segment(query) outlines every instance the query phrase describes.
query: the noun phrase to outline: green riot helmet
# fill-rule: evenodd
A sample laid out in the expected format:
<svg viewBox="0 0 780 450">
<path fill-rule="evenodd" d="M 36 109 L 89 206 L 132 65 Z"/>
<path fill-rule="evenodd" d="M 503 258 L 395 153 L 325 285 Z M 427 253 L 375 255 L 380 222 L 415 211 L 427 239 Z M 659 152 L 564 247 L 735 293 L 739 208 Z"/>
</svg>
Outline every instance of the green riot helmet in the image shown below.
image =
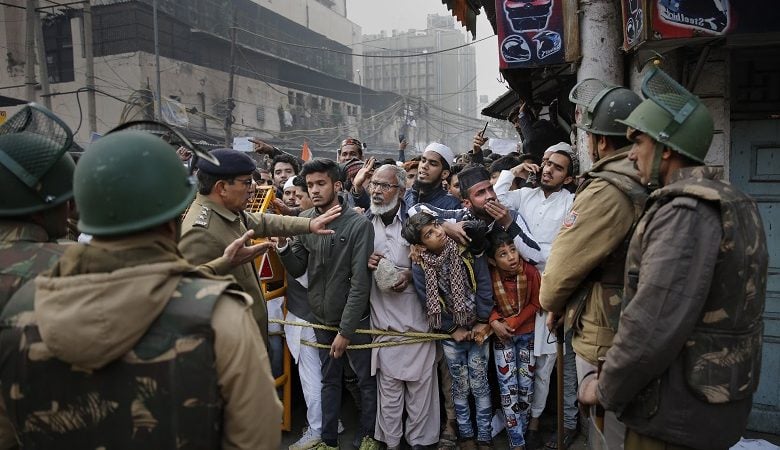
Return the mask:
<svg viewBox="0 0 780 450">
<path fill-rule="evenodd" d="M 22 216 L 46 210 L 60 205 L 73 197 L 72 185 L 75 164 L 68 152 L 73 142 L 72 133 L 65 123 L 48 110 L 39 105 L 32 103 L 24 107 L 0 126 L 0 217 Z"/>
<path fill-rule="evenodd" d="M 608 84 L 600 80 L 590 78 L 583 80 L 573 87 L 569 95 L 569 100 L 578 106 L 578 127 L 593 134 L 612 136 L 625 136 L 626 126 L 615 120 L 624 119 L 642 102 L 638 94 L 626 88 Z"/>
<path fill-rule="evenodd" d="M 195 195 L 196 187 L 173 147 L 155 135 L 143 131 L 127 130 L 107 134 L 89 147 L 80 159 L 75 172 L 74 190 L 75 200 L 80 212 L 79 228 L 82 232 L 98 236 L 115 236 L 146 230 L 176 218 L 188 207 Z"/>
<path fill-rule="evenodd" d="M 667 147 L 695 161 L 703 164 L 713 137 L 714 126 L 712 116 L 700 99 L 688 91 L 657 67 L 650 70 L 643 80 L 642 91 L 646 98 L 626 119 L 619 121 L 630 128 L 650 136 L 656 141 L 654 164 L 649 188 L 654 189 L 659 185 L 658 172 L 660 167 L 661 151 Z"/>
</svg>

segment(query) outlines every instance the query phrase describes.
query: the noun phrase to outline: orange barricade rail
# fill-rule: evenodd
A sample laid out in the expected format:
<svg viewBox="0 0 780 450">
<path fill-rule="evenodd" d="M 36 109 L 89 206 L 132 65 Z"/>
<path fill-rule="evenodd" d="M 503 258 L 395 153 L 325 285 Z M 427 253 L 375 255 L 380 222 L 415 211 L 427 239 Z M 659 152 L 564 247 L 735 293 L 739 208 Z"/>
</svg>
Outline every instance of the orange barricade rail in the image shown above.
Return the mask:
<svg viewBox="0 0 780 450">
<path fill-rule="evenodd" d="M 286 294 L 287 282 L 284 267 L 277 253 L 273 249 L 255 259 L 255 265 L 261 281 L 261 290 L 265 299 L 272 299 L 284 296 L 283 311 L 286 317 L 287 310 L 286 305 L 287 301 Z M 283 373 L 274 380 L 277 388 L 282 388 L 283 416 L 281 427 L 285 431 L 291 431 L 292 419 L 291 391 L 292 385 L 291 373 L 292 367 L 290 353 L 284 340 L 283 345 Z M 275 195 L 275 188 L 271 186 L 256 186 L 255 196 L 248 203 L 246 211 L 252 213 L 272 212 Z M 252 239 L 252 244 L 267 242 L 267 238 Z"/>
</svg>

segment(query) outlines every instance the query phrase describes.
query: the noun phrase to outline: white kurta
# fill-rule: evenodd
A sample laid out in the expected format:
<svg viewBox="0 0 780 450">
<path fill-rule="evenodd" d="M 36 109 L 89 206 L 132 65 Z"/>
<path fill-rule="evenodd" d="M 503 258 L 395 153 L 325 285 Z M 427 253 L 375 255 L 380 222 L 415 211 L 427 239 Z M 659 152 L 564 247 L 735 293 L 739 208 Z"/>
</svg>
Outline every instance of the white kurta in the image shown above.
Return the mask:
<svg viewBox="0 0 780 450">
<path fill-rule="evenodd" d="M 377 287 L 376 282 L 372 281 L 370 302 L 371 308 L 371 328 L 399 331 L 429 332 L 429 328 L 426 316 L 411 281 L 403 292 L 383 291 Z M 387 376 L 404 381 L 417 381 L 424 377 L 429 377 L 436 358 L 436 347 L 434 342 L 378 348 L 372 349 L 372 375 L 379 369 Z M 391 261 L 400 270 L 410 269 L 409 244 L 401 236 L 402 223 L 399 210 L 390 226 L 385 226 L 380 217 L 374 216 L 372 223 L 375 233 L 374 244 L 374 252 L 382 254 Z M 396 337 L 376 336 L 373 342 L 380 342 L 400 339 Z"/>
<path fill-rule="evenodd" d="M 439 412 L 438 382 L 435 364 L 436 356 L 436 344 L 431 342 L 417 344 L 372 348 L 372 374 L 377 376 L 378 413 L 376 419 L 375 437 L 391 446 L 399 445 L 403 434 L 410 445 L 430 446 L 438 442 L 440 421 Z M 427 332 L 429 328 L 425 314 L 411 282 L 403 292 L 381 291 L 372 278 L 371 297 L 371 328 L 399 331 Z M 386 227 L 379 216 L 375 216 L 372 222 L 375 232 L 374 251 L 381 254 L 395 265 L 399 272 L 410 268 L 409 245 L 401 236 L 402 221 L 399 214 L 395 215 L 393 222 Z M 385 336 L 376 336 L 373 342 L 381 342 L 405 338 Z M 407 414 L 405 425 L 402 421 L 404 409 Z"/>
</svg>

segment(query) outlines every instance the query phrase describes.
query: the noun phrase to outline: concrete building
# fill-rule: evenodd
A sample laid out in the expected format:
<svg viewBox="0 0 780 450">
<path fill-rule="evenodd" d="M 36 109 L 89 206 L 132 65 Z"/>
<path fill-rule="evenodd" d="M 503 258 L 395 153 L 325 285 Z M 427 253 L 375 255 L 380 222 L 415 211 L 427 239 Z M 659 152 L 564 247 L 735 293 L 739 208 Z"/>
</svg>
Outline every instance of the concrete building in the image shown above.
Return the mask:
<svg viewBox="0 0 780 450">
<path fill-rule="evenodd" d="M 346 0 L 294 0 L 276 3 L 270 0 L 194 0 L 186 2 L 159 0 L 158 14 L 161 96 L 157 95 L 152 0 L 93 0 L 91 5 L 97 124 L 90 130 L 86 106 L 87 92 L 83 10 L 77 5 L 39 9 L 52 109 L 76 131 L 76 142 L 88 143 L 93 132 L 102 134 L 125 120 L 155 117 L 155 99 L 162 97 L 163 118 L 185 129 L 194 136 L 213 141 L 224 139 L 225 119 L 230 110 L 228 90 L 231 66 L 234 72 L 233 136 L 253 135 L 298 150 L 306 138 L 315 152 L 327 150 L 330 157 L 341 138 L 360 131 L 361 106 L 373 116 L 395 118 L 400 104 L 394 96 L 364 88 L 354 82 L 356 74 L 354 52 L 360 52 L 361 28 L 346 18 Z M 11 0 L 17 7 L 0 7 L 0 19 L 5 24 L 0 34 L 0 45 L 7 49 L 7 56 L 0 64 L 0 84 L 3 95 L 26 99 L 25 1 Z M 36 64 L 34 100 L 43 103 L 40 65 Z M 231 34 L 234 13 L 236 34 L 233 59 L 231 63 Z"/>
<path fill-rule="evenodd" d="M 384 32 L 378 35 L 364 35 L 363 52 L 370 57 L 363 59 L 363 84 L 372 90 L 396 92 L 403 95 L 414 113 L 417 127 L 409 127 L 406 133 L 409 142 L 423 148 L 427 142 L 438 141 L 454 147 L 468 149 L 478 124 L 476 85 L 476 63 L 474 47 L 466 45 L 468 37 L 455 26 L 452 16 L 429 15 L 426 30 L 416 30 Z M 452 48 L 456 49 L 444 52 L 438 51 Z"/>
</svg>

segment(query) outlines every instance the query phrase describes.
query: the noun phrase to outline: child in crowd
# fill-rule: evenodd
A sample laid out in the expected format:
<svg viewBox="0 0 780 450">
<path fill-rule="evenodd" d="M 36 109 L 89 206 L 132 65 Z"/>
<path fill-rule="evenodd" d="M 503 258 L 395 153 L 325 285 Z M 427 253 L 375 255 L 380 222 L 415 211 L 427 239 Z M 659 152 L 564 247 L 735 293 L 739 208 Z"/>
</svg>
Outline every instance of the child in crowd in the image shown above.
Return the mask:
<svg viewBox="0 0 780 450">
<path fill-rule="evenodd" d="M 540 308 L 539 300 L 540 274 L 534 266 L 522 259 L 511 237 L 506 232 L 495 228 L 488 236 L 488 248 L 487 252 L 495 304 L 489 320 L 495 335 L 493 341 L 495 362 L 502 407 L 505 417 L 510 449 L 525 449 L 524 434 L 528 425 L 534 382 L 534 373 L 533 350 L 535 315 Z"/>
<path fill-rule="evenodd" d="M 420 256 L 421 264 L 414 264 L 412 268 L 414 284 L 432 328 L 451 335 L 453 339 L 443 341 L 444 355 L 453 380 L 452 394 L 458 426 L 461 449 L 492 449 L 492 411 L 487 373 L 490 346 L 485 342 L 475 342 L 474 336 L 484 335 L 489 328 L 488 319 L 493 304 L 489 270 L 484 256 L 476 257 L 446 235 L 438 218 L 429 212 L 420 212 L 407 219 L 401 235 L 412 244 L 422 245 L 425 249 Z M 476 408 L 476 435 L 472 424 L 469 403 L 469 391 L 474 396 Z"/>
</svg>

